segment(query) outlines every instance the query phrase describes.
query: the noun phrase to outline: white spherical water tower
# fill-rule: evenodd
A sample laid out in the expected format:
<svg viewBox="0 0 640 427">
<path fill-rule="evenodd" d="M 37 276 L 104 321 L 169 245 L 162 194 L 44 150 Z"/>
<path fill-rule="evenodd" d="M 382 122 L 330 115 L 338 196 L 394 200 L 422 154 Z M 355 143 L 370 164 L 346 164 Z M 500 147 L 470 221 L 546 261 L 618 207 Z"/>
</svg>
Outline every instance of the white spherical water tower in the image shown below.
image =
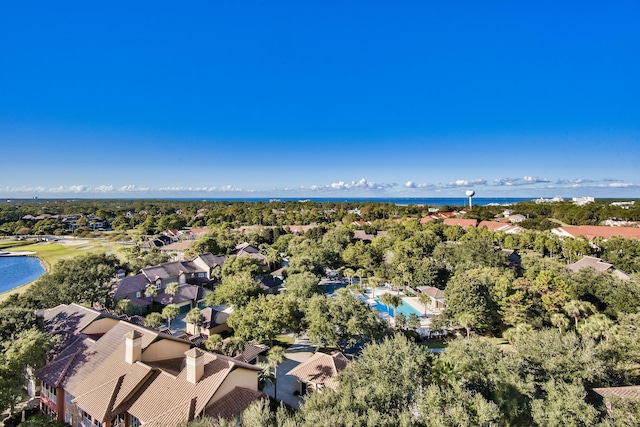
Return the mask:
<svg viewBox="0 0 640 427">
<path fill-rule="evenodd" d="M 466 195 L 469 199 L 469 207 L 471 210 L 472 206 L 472 198 L 475 194 L 475 191 L 470 189 L 466 191 Z"/>
</svg>

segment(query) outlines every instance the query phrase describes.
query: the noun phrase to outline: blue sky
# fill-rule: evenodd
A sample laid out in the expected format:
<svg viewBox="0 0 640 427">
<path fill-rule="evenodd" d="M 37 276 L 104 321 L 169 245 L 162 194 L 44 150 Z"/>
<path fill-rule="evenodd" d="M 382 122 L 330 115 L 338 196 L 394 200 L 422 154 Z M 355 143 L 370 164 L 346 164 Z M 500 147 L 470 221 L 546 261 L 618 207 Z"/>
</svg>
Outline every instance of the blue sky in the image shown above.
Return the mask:
<svg viewBox="0 0 640 427">
<path fill-rule="evenodd" d="M 4 2 L 0 10 L 0 197 L 438 197 L 461 196 L 472 187 L 479 197 L 528 197 L 553 196 L 640 197 L 640 5 L 639 1 L 593 2 L 440 2 L 203 2 Z"/>
</svg>

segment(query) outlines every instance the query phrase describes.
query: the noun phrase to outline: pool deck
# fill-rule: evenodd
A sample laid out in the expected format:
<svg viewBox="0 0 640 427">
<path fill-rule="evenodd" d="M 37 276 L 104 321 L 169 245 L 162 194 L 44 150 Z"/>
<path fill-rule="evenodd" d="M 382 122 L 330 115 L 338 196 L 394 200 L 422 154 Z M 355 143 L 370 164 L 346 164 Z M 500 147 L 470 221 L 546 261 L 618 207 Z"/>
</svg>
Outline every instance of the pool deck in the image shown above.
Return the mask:
<svg viewBox="0 0 640 427">
<path fill-rule="evenodd" d="M 422 314 L 420 321 L 421 326 L 417 333 L 423 336 L 431 334 L 431 319 L 434 315 L 442 314 L 442 309 L 434 308 L 430 306 L 426 306 L 419 302 L 418 297 L 410 297 L 400 291 L 399 295 L 404 302 Z M 367 288 L 366 299 L 366 303 L 370 305 L 375 304 L 373 296 L 378 297 L 384 293 L 398 294 L 398 292 L 386 287 L 378 287 L 373 290 L 374 291 L 372 296 L 371 288 Z M 394 325 L 394 319 L 385 313 L 381 312 L 382 316 L 389 321 L 390 324 Z"/>
</svg>

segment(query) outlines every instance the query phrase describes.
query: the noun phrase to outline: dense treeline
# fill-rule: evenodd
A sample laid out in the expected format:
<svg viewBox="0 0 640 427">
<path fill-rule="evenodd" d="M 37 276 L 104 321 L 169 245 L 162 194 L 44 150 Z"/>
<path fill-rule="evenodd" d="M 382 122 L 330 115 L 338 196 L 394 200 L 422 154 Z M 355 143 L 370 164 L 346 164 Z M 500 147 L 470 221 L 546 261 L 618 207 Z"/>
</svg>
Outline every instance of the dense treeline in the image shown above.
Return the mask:
<svg viewBox="0 0 640 427">
<path fill-rule="evenodd" d="M 371 221 L 404 218 L 419 218 L 429 214 L 429 206 L 413 205 L 402 206 L 389 203 L 380 203 L 363 201 L 357 202 L 276 201 L 266 202 L 171 200 L 25 200 L 0 204 L 0 234 L 13 235 L 20 230 L 27 231 L 19 234 L 42 235 L 89 231 L 87 215 L 108 223 L 112 229 L 122 231 L 135 229 L 146 235 L 158 233 L 164 230 L 211 226 L 227 223 L 232 228 L 249 225 L 278 226 L 312 224 L 329 224 L 339 221 L 346 223 L 358 220 Z M 640 221 L 640 204 L 623 206 L 612 205 L 610 201 L 604 200 L 580 206 L 570 202 L 556 203 L 545 203 L 521 202 L 509 207 L 514 213 L 523 215 L 527 218 L 522 224 L 526 229 L 546 230 L 557 226 L 557 221 L 573 225 L 593 225 L 609 219 L 625 221 Z M 501 206 L 476 206 L 466 217 L 484 220 L 491 220 L 501 216 L 505 208 Z M 53 215 L 82 215 L 77 221 L 78 228 L 71 229 L 60 219 L 45 218 L 37 220 L 22 219 L 27 215 L 34 217 L 44 214 Z M 442 206 L 441 211 L 461 210 L 464 206 Z"/>
</svg>

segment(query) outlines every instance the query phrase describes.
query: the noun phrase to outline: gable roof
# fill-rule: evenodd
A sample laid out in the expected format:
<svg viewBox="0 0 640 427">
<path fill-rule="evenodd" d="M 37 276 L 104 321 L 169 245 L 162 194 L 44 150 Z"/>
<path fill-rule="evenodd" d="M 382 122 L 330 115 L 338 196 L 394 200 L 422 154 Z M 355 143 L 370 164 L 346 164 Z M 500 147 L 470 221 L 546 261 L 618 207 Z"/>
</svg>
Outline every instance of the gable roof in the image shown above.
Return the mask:
<svg viewBox="0 0 640 427">
<path fill-rule="evenodd" d="M 347 367 L 348 363 L 348 359 L 340 352 L 336 352 L 331 355 L 323 353 L 316 353 L 308 359 L 290 371 L 289 374 L 295 376 L 301 380 L 314 383 L 334 390 L 338 387 L 337 377 L 338 373 Z"/>
<path fill-rule="evenodd" d="M 136 274 L 138 275 L 125 277 L 121 279 L 114 294 L 114 299 L 118 299 L 125 296 L 139 291 L 144 292 L 147 286 L 151 283 L 148 279 L 144 274 Z"/>
<path fill-rule="evenodd" d="M 627 399 L 640 400 L 640 386 L 636 385 L 634 386 L 613 387 L 599 388 L 594 388 L 593 391 L 597 393 L 606 399 L 615 396 L 623 399 Z"/>
<path fill-rule="evenodd" d="M 93 417 L 103 422 L 110 420 L 117 414 L 127 411 L 148 425 L 172 426 L 202 414 L 206 406 L 231 372 L 239 368 L 259 372 L 260 368 L 226 356 L 203 352 L 199 352 L 204 362 L 204 375 L 194 384 L 188 381 L 184 358 L 159 361 L 154 345 L 162 340 L 168 340 L 181 345 L 184 350 L 191 348 L 191 342 L 124 322 L 119 321 L 97 340 L 90 340 L 74 325 L 71 330 L 77 331 L 77 338 L 71 349 L 60 355 L 42 369 L 36 372 L 36 376 L 49 384 L 61 387 L 74 396 L 73 402 Z M 140 337 L 142 350 L 142 360 L 129 364 L 125 359 L 126 345 L 125 336 Z M 162 368 L 163 364 L 175 366 L 175 370 Z M 65 311 L 62 306 L 57 316 L 62 316 Z M 180 347 L 174 347 L 173 353 L 180 351 Z M 74 307 L 68 313 L 74 315 Z"/>
<path fill-rule="evenodd" d="M 202 327 L 209 329 L 219 325 L 225 324 L 230 314 L 225 312 L 216 310 L 211 307 L 207 307 L 203 309 L 202 308 L 201 313 L 203 317 Z"/>
<path fill-rule="evenodd" d="M 577 272 L 585 268 L 593 268 L 599 272 L 609 271 L 615 276 L 624 280 L 630 279 L 628 275 L 622 271 L 618 269 L 612 264 L 606 262 L 599 258 L 590 256 L 584 256 L 582 259 L 572 264 L 567 265 L 566 268 L 574 272 Z"/>
<path fill-rule="evenodd" d="M 214 255 L 211 253 L 204 253 L 206 254 L 201 254 L 195 257 L 192 261 L 201 260 L 210 268 L 214 268 L 216 266 L 222 266 L 227 259 L 228 259 L 228 255 Z"/>
<path fill-rule="evenodd" d="M 158 279 L 164 279 L 177 278 L 183 273 L 192 273 L 205 272 L 192 261 L 177 261 L 165 263 L 155 266 L 144 268 L 140 271 L 146 276 L 149 281 L 154 282 Z"/>
</svg>

